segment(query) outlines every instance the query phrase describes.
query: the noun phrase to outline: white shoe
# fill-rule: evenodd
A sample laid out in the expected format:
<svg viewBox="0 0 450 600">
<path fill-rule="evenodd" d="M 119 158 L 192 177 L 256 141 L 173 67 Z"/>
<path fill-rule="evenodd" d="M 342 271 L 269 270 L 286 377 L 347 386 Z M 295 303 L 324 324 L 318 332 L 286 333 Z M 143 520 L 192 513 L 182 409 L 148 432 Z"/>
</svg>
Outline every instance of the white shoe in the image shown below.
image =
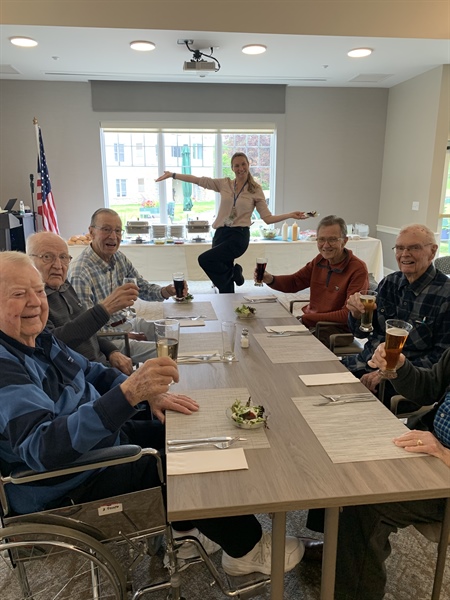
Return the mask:
<svg viewBox="0 0 450 600">
<path fill-rule="evenodd" d="M 191 530 L 182 532 L 173 530 L 173 536 L 175 540 L 184 536 L 188 536 L 197 538 L 204 548 L 208 555 L 215 553 L 220 549 L 220 546 L 205 536 L 196 528 Z M 196 558 L 200 556 L 198 549 L 193 543 L 185 543 L 177 550 L 178 558 L 183 560 Z"/>
<path fill-rule="evenodd" d="M 222 563 L 222 567 L 227 574 L 233 576 L 240 576 L 255 572 L 263 573 L 270 576 L 271 570 L 272 537 L 270 532 L 263 532 L 262 536 L 260 540 L 251 551 L 242 557 L 234 558 L 223 552 Z M 300 539 L 293 537 L 286 537 L 285 548 L 285 573 L 294 568 L 301 560 L 304 553 L 304 547 Z"/>
</svg>

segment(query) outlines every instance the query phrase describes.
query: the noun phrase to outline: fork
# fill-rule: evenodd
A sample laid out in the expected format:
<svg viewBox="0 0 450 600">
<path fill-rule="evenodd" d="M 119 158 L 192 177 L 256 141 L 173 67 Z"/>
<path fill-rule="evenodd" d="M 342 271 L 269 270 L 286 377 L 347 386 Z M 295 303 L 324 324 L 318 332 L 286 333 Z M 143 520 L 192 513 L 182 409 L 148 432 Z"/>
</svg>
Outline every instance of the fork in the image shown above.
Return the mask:
<svg viewBox="0 0 450 600">
<path fill-rule="evenodd" d="M 373 397 L 372 393 L 368 392 L 363 392 L 359 393 L 352 393 L 337 395 L 331 395 L 319 394 L 323 397 L 332 402 L 335 402 L 341 400 L 356 398 L 371 398 Z"/>
<path fill-rule="evenodd" d="M 178 362 L 188 362 L 193 360 L 196 361 L 208 361 L 218 355 L 217 351 L 216 353 L 212 354 L 203 355 L 181 356 L 177 358 Z"/>
<path fill-rule="evenodd" d="M 193 444 L 170 446 L 168 448 L 169 451 L 179 451 L 198 448 L 198 447 L 209 446 L 213 446 L 219 449 L 226 449 L 238 441 L 245 441 L 246 438 L 235 437 L 229 441 L 221 442 L 204 442 Z"/>
</svg>

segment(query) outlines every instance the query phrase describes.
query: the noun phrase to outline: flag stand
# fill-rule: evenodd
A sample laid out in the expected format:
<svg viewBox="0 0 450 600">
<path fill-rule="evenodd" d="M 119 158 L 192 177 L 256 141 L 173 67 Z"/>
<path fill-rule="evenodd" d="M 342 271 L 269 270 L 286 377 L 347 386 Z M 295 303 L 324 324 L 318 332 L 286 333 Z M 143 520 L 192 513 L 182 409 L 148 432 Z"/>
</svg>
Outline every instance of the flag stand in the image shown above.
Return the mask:
<svg viewBox="0 0 450 600">
<path fill-rule="evenodd" d="M 34 190 L 35 192 L 34 183 L 34 175 L 30 173 L 29 177 L 30 181 L 31 205 L 31 208 L 33 217 L 34 231 L 37 232 L 37 230 L 38 232 L 36 215 L 34 201 Z"/>
</svg>

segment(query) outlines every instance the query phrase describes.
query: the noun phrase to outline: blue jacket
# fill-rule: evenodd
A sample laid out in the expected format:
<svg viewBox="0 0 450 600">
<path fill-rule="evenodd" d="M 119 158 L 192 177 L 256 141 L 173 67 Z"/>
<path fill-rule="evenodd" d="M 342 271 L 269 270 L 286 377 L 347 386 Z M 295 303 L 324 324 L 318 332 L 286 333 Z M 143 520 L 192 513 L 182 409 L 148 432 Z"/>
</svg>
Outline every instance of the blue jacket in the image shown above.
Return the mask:
<svg viewBox="0 0 450 600">
<path fill-rule="evenodd" d="M 119 432 L 122 425 L 137 412 L 127 401 L 119 386 L 127 377 L 115 369 L 105 367 L 99 363 L 92 363 L 44 330 L 37 338 L 35 348 L 26 346 L 0 331 L 0 469 L 5 475 L 18 466 L 39 471 L 55 468 L 71 462 L 91 449 L 119 445 Z M 91 476 L 92 471 L 44 483 L 25 485 L 7 485 L 6 489 L 11 508 L 15 513 L 26 513 L 41 510 L 50 502 L 55 502 Z"/>
</svg>

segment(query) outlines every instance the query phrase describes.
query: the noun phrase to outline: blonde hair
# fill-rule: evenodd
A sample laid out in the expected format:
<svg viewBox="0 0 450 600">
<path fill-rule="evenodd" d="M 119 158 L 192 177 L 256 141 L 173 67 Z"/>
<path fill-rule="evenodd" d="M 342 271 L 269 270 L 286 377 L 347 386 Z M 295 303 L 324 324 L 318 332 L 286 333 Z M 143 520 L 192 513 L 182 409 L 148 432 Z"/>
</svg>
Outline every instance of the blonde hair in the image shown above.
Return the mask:
<svg viewBox="0 0 450 600">
<path fill-rule="evenodd" d="M 249 170 L 247 180 L 248 190 L 251 194 L 255 193 L 258 187 L 262 187 L 255 181 Z M 248 158 L 245 153 L 241 152 L 235 152 L 231 158 L 231 166 L 233 166 L 233 162 L 235 158 L 241 157 L 245 158 L 246 162 L 250 167 L 250 164 Z"/>
</svg>

